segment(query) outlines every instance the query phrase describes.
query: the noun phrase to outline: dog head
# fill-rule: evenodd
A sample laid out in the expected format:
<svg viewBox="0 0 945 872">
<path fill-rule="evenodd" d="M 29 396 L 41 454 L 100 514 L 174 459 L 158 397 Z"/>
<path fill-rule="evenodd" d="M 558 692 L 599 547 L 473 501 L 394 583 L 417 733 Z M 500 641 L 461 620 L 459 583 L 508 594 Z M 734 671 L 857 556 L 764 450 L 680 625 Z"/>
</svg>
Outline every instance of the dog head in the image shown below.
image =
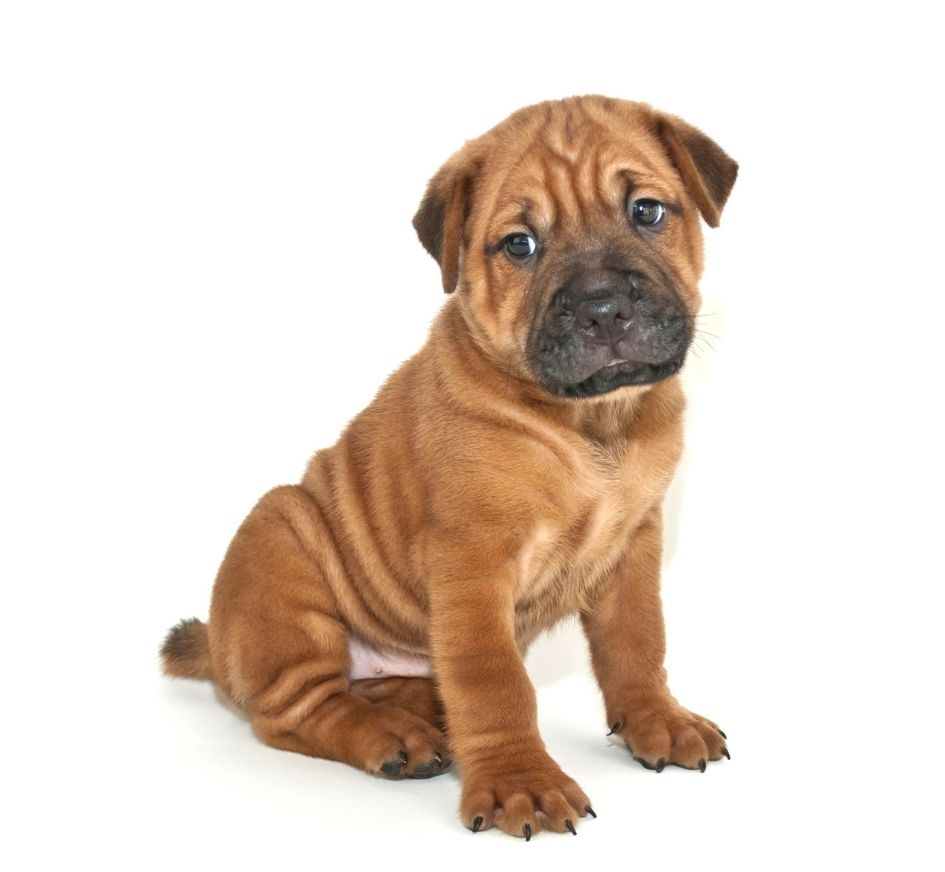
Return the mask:
<svg viewBox="0 0 945 872">
<path fill-rule="evenodd" d="M 700 216 L 714 228 L 737 175 L 737 164 L 703 133 L 679 119 L 642 104 L 591 96 L 544 103 L 522 109 L 456 153 L 431 180 L 413 223 L 423 244 L 440 265 L 445 291 L 458 291 L 466 319 L 485 352 L 554 395 L 574 398 L 602 395 L 623 387 L 650 384 L 677 373 L 684 363 L 699 305 L 698 280 L 703 266 Z"/>
</svg>

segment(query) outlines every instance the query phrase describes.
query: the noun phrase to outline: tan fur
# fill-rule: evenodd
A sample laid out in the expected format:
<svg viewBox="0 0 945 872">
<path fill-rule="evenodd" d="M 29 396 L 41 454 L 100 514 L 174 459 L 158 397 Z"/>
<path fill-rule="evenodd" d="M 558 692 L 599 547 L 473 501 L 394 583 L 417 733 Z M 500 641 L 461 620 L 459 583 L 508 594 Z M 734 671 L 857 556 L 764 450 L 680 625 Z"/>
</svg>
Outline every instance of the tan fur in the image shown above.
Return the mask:
<svg viewBox="0 0 945 872">
<path fill-rule="evenodd" d="M 214 677 L 210 660 L 208 627 L 195 618 L 181 621 L 168 632 L 161 650 L 165 673 L 171 676 L 201 679 L 208 679 Z"/>
<path fill-rule="evenodd" d="M 209 625 L 174 629 L 163 651 L 168 674 L 213 678 L 232 700 L 247 711 L 260 738 L 273 746 L 345 762 L 390 777 L 432 775 L 458 758 L 464 779 L 461 818 L 474 830 L 495 825 L 514 835 L 570 830 L 590 809 L 588 797 L 548 756 L 537 730 L 534 693 L 521 658 L 534 638 L 567 615 L 581 614 L 611 725 L 644 765 L 699 767 L 723 756 L 723 738 L 715 725 L 681 708 L 667 690 L 659 592 L 660 504 L 681 453 L 683 397 L 677 377 L 584 400 L 560 399 L 536 384 L 525 355 L 527 335 L 543 304 L 524 269 L 485 252 L 499 239 L 522 229 L 522 211 L 562 251 L 575 253 L 619 241 L 626 232 L 624 172 L 633 171 L 640 194 L 676 202 L 681 209 L 654 244 L 693 313 L 698 309 L 702 251 L 699 214 L 715 225 L 735 176 L 735 165 L 712 141 L 685 123 L 642 105 L 590 96 L 528 107 L 465 147 L 433 178 L 415 222 L 422 242 L 441 264 L 444 289 L 453 291 L 422 350 L 398 370 L 332 448 L 316 452 L 300 485 L 278 488 L 263 497 L 237 532 L 215 582 Z M 349 682 L 347 644 L 349 629 L 377 647 L 432 657 L 435 678 Z"/>
</svg>

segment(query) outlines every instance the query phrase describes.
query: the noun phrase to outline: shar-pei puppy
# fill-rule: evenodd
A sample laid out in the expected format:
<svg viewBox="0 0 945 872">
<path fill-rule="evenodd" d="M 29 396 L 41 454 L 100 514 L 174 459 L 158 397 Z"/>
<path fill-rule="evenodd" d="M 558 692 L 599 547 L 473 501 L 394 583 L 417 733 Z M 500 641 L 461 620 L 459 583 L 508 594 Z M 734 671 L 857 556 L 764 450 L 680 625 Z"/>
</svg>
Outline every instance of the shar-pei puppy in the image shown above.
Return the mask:
<svg viewBox="0 0 945 872">
<path fill-rule="evenodd" d="M 462 776 L 461 820 L 474 831 L 494 826 L 527 840 L 538 831 L 573 832 L 580 818 L 594 814 L 589 798 L 549 755 L 536 726 L 536 695 L 522 660 L 534 638 L 569 615 L 580 615 L 612 731 L 643 766 L 659 771 L 669 764 L 697 770 L 729 754 L 717 724 L 682 707 L 667 689 L 660 594 L 661 504 L 682 450 L 683 397 L 679 376 L 694 334 L 703 257 L 700 218 L 714 228 L 735 180 L 737 165 L 714 141 L 682 120 L 641 104 L 590 95 L 522 109 L 454 154 L 431 180 L 413 222 L 421 242 L 437 262 L 448 297 L 424 346 L 395 373 L 333 446 L 315 453 L 300 484 L 275 488 L 260 499 L 234 537 L 216 579 L 208 623 L 186 620 L 170 631 L 161 654 L 168 675 L 211 679 L 249 718 L 258 737 L 274 747 L 338 761 L 387 778 L 424 778 L 443 772 L 455 760 Z M 384 276 L 394 294 L 404 294 L 396 276 Z"/>
</svg>

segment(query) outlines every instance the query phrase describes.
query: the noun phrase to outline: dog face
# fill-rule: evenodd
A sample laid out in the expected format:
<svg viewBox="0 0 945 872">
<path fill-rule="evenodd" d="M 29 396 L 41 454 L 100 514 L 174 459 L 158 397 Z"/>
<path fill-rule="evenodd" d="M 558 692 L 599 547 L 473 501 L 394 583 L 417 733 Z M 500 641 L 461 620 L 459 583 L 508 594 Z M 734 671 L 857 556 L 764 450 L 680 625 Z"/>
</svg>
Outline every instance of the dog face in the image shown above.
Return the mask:
<svg viewBox="0 0 945 872">
<path fill-rule="evenodd" d="M 563 398 L 596 397 L 624 387 L 650 384 L 678 372 L 684 362 L 699 304 L 697 282 L 703 266 L 700 216 L 716 227 L 738 167 L 711 139 L 679 119 L 655 111 L 647 105 L 596 97 L 582 97 L 532 106 L 517 112 L 453 156 L 431 181 L 414 222 L 422 243 L 440 264 L 445 291 L 458 290 L 467 320 L 481 347 L 503 367 Z"/>
</svg>

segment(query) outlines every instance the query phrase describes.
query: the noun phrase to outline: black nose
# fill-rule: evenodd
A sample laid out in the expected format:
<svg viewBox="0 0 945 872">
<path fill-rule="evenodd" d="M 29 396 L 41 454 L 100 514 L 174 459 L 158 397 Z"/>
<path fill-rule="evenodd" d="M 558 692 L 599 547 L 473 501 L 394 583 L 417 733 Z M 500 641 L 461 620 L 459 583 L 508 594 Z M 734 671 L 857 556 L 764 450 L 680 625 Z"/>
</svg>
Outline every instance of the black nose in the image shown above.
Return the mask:
<svg viewBox="0 0 945 872">
<path fill-rule="evenodd" d="M 634 307 L 629 297 L 623 293 L 600 298 L 581 300 L 574 308 L 575 326 L 592 341 L 607 344 L 614 344 L 625 334 L 634 314 Z"/>
</svg>

